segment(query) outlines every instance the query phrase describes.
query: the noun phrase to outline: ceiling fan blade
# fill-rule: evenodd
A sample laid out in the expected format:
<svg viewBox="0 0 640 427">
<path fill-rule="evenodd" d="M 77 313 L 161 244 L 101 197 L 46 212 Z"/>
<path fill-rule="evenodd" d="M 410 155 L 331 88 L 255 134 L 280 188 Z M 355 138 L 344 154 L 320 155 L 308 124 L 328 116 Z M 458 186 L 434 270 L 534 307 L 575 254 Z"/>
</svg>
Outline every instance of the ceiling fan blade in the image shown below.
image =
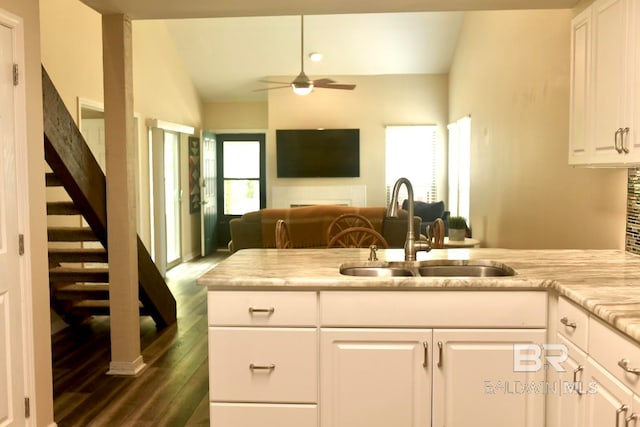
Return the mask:
<svg viewBox="0 0 640 427">
<path fill-rule="evenodd" d="M 354 84 L 327 84 L 325 85 L 314 85 L 314 87 L 326 89 L 334 89 L 351 90 L 355 89 L 356 85 Z"/>
<path fill-rule="evenodd" d="M 290 82 L 282 82 L 278 81 L 262 80 L 257 80 L 262 83 L 273 84 L 285 85 L 289 85 L 292 83 Z"/>
<path fill-rule="evenodd" d="M 336 83 L 335 81 L 327 78 L 323 78 L 321 79 L 313 80 L 313 82 L 314 86 L 319 87 L 330 84 Z"/>
<path fill-rule="evenodd" d="M 266 88 L 256 89 L 252 91 L 254 92 L 265 91 L 274 89 L 287 88 L 291 88 L 291 86 L 292 85 L 288 84 L 285 86 L 278 86 Z"/>
</svg>

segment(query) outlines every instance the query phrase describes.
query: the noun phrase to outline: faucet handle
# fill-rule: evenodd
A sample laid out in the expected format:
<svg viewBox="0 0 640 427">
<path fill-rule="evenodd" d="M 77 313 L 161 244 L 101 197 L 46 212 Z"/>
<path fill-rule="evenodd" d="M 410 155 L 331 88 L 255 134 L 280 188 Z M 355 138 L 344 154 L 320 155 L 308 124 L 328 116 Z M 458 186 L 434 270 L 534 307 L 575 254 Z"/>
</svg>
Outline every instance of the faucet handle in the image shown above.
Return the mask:
<svg viewBox="0 0 640 427">
<path fill-rule="evenodd" d="M 378 260 L 377 255 L 377 245 L 371 245 L 369 246 L 370 252 L 368 260 L 371 261 L 376 261 Z"/>
</svg>

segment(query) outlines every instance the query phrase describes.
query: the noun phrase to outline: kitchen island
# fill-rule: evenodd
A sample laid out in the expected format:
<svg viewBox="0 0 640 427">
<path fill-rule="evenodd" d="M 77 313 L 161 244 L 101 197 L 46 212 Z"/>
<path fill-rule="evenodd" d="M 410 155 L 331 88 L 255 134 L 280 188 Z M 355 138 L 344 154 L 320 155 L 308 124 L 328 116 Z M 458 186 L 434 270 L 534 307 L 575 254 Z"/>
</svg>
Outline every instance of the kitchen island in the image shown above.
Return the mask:
<svg viewBox="0 0 640 427">
<path fill-rule="evenodd" d="M 340 264 L 368 263 L 369 249 L 272 250 L 241 250 L 201 277 L 198 282 L 209 288 L 210 392 L 212 425 L 221 426 L 260 422 L 265 425 L 341 427 L 362 425 L 435 426 L 490 425 L 542 426 L 566 423 L 566 415 L 602 407 L 600 398 L 612 407 L 613 415 L 603 410 L 602 419 L 612 421 L 618 408 L 621 422 L 639 409 L 633 406 L 640 389 L 633 366 L 640 366 L 640 257 L 620 251 L 464 249 L 437 250 L 418 254 L 418 260 L 482 260 L 514 268 L 516 275 L 501 277 L 357 277 L 340 274 Z M 627 371 L 622 371 L 622 394 L 517 392 L 517 385 L 564 380 L 561 373 L 545 373 L 545 369 L 514 369 L 514 346 L 517 342 L 523 345 L 557 343 L 571 350 L 569 362 L 582 361 L 569 371 L 568 382 L 595 381 L 606 387 L 592 369 L 615 370 L 621 360 L 627 360 Z M 402 250 L 378 250 L 380 261 L 403 261 Z M 600 425 L 596 414 L 570 425 Z M 626 349 L 622 357 L 608 355 L 615 342 Z M 602 361 L 602 367 L 591 357 L 592 352 Z M 593 359 L 595 368 L 586 367 L 588 359 Z"/>
</svg>

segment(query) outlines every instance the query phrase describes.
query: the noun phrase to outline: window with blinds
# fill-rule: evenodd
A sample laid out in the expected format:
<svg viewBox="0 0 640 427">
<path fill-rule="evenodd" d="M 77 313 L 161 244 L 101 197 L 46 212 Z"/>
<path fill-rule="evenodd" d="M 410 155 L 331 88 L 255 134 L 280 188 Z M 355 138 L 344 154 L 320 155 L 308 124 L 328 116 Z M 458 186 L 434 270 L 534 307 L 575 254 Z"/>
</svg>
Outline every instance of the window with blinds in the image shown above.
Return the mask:
<svg viewBox="0 0 640 427">
<path fill-rule="evenodd" d="M 448 125 L 449 137 L 449 151 L 448 155 L 449 161 L 448 179 L 449 193 L 448 207 L 452 216 L 464 216 L 469 223 L 470 207 L 470 146 L 471 118 L 467 116 L 460 119 L 455 122 Z"/>
<path fill-rule="evenodd" d="M 405 177 L 411 181 L 414 192 L 414 199 L 427 202 L 438 201 L 437 176 L 437 125 L 413 125 L 411 126 L 387 126 L 385 130 L 386 158 L 386 181 L 387 205 L 390 201 L 392 188 L 398 178 Z M 408 197 L 404 185 L 400 191 L 398 199 L 401 202 Z"/>
</svg>

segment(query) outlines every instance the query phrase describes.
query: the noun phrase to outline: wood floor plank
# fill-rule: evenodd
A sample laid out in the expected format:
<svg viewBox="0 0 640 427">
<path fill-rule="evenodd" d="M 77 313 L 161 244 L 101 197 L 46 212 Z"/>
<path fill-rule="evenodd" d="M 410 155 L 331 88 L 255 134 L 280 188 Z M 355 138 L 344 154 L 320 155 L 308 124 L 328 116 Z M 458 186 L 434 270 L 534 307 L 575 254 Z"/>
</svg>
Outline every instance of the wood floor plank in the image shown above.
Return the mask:
<svg viewBox="0 0 640 427">
<path fill-rule="evenodd" d="M 206 289 L 196 284 L 195 280 L 227 256 L 229 252 L 224 252 L 180 265 L 169 271 L 167 275 L 169 286 L 177 302 L 178 320 L 175 325 L 158 330 L 151 318 L 143 317 L 140 322 L 140 335 L 143 358 L 147 367 L 137 378 L 106 376 L 110 361 L 110 341 L 109 318 L 105 316 L 96 316 L 73 330 L 67 328 L 52 337 L 52 350 L 54 381 L 54 416 L 59 427 L 91 426 L 95 427 L 110 426 L 172 426 L 209 426 L 207 320 Z"/>
</svg>

